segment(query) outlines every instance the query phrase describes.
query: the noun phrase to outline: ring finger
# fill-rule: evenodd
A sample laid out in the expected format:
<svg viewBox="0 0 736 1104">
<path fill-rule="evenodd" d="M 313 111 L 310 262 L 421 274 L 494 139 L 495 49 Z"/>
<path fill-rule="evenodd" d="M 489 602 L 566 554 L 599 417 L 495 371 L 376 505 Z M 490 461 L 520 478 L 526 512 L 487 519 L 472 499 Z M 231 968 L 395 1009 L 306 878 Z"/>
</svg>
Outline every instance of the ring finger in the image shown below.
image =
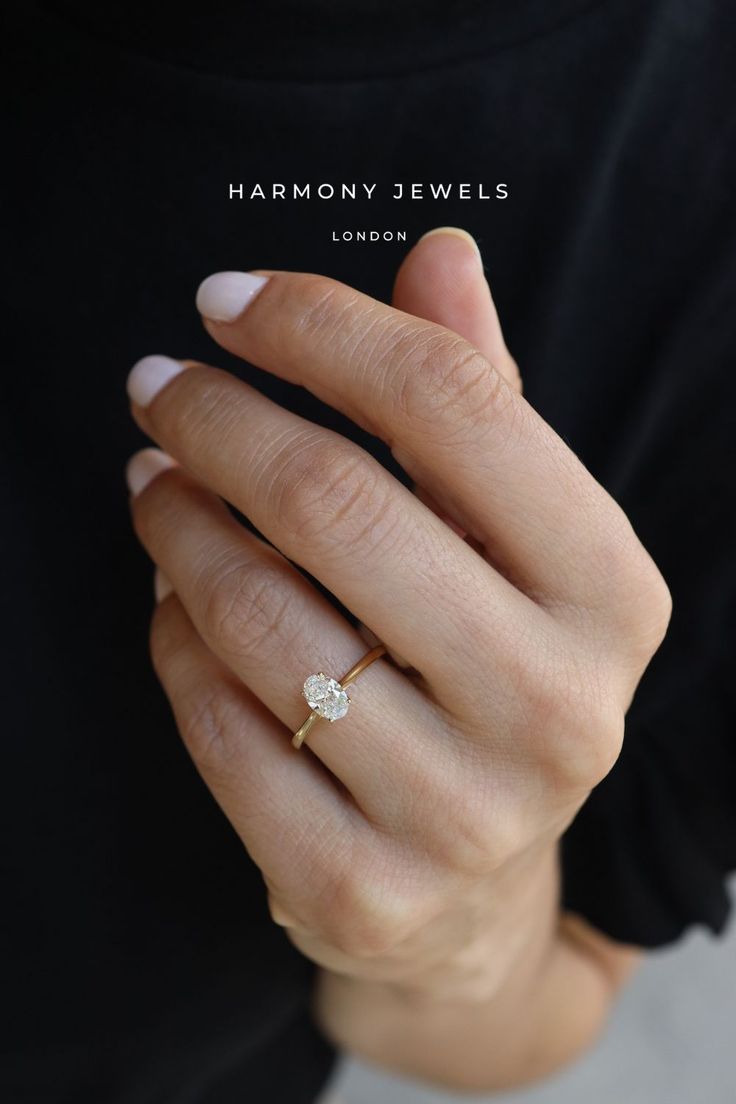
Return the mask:
<svg viewBox="0 0 736 1104">
<path fill-rule="evenodd" d="M 291 732 L 298 727 L 309 711 L 300 692 L 305 676 L 320 670 L 338 679 L 368 649 L 360 636 L 324 597 L 279 553 L 238 524 L 223 503 L 157 450 L 146 449 L 132 457 L 127 474 L 134 494 L 132 506 L 136 532 L 155 563 L 162 569 L 206 644 Z M 364 813 L 375 822 L 394 828 L 407 821 L 406 778 L 429 787 L 437 757 L 448 758 L 448 741 L 442 715 L 409 678 L 385 660 L 377 660 L 349 692 L 355 703 L 338 727 L 323 719 L 312 727 L 307 742 L 332 773 L 342 781 Z M 452 783 L 444 776 L 443 788 Z"/>
</svg>

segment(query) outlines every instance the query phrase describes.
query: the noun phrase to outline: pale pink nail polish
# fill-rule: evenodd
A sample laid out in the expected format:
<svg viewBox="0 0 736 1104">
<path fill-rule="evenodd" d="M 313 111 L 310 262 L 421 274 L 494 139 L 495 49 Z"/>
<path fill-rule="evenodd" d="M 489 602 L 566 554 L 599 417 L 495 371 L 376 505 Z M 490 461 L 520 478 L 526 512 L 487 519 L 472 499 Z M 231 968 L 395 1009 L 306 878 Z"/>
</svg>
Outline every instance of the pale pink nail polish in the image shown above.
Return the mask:
<svg viewBox="0 0 736 1104">
<path fill-rule="evenodd" d="M 129 374 L 126 385 L 128 394 L 132 402 L 144 407 L 148 405 L 163 387 L 184 370 L 185 365 L 178 361 L 163 355 L 150 355 L 141 359 L 134 365 Z"/>
<path fill-rule="evenodd" d="M 196 296 L 196 305 L 199 312 L 207 319 L 220 322 L 232 322 L 245 310 L 267 282 L 269 278 L 242 272 L 220 272 L 207 277 L 199 286 Z"/>
<path fill-rule="evenodd" d="M 140 494 L 143 490 L 158 474 L 175 466 L 176 462 L 167 454 L 155 448 L 146 448 L 134 454 L 130 459 L 126 467 L 126 479 L 130 492 L 134 497 Z"/>
</svg>

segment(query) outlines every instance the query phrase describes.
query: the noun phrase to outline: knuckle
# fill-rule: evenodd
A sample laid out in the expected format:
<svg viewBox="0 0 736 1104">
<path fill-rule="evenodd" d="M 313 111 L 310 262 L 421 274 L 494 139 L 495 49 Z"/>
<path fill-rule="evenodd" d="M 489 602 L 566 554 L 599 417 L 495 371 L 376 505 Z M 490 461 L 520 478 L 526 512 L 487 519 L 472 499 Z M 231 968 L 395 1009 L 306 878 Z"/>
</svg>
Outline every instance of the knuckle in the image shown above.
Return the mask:
<svg viewBox="0 0 736 1104">
<path fill-rule="evenodd" d="M 313 542 L 318 538 L 323 545 L 328 539 L 346 551 L 354 550 L 370 531 L 374 541 L 385 527 L 393 523 L 395 516 L 379 467 L 360 452 L 335 436 L 307 434 L 278 456 L 266 478 L 271 487 L 271 507 L 280 523 L 296 540 Z"/>
<path fill-rule="evenodd" d="M 611 702 L 608 707 L 598 711 L 596 722 L 595 756 L 592 765 L 592 773 L 595 785 L 601 781 L 610 771 L 618 760 L 623 746 L 625 727 L 625 714 L 623 709 Z"/>
<path fill-rule="evenodd" d="M 462 752 L 462 762 L 444 768 L 429 784 L 419 788 L 430 819 L 421 827 L 425 847 L 429 850 L 433 862 L 454 873 L 476 877 L 487 875 L 499 867 L 519 847 L 514 812 L 510 802 L 504 800 L 495 783 L 487 748 L 476 749 L 469 760 L 467 751 Z"/>
<path fill-rule="evenodd" d="M 356 959 L 369 959 L 388 955 L 422 925 L 426 919 L 426 912 L 418 901 L 400 886 L 401 878 L 376 871 L 369 862 L 352 864 L 331 880 L 328 911 L 329 915 L 327 938 L 342 953 Z"/>
<path fill-rule="evenodd" d="M 639 568 L 637 575 L 637 602 L 639 617 L 635 641 L 646 657 L 650 658 L 662 642 L 667 632 L 673 609 L 672 595 L 663 577 L 647 552 L 644 561 Z"/>
<path fill-rule="evenodd" d="M 436 861 L 454 872 L 473 877 L 491 874 L 511 855 L 498 835 L 498 825 L 486 809 L 476 807 L 472 795 L 465 793 L 465 806 L 443 806 L 444 816 L 433 839 L 432 854 Z"/>
<path fill-rule="evenodd" d="M 294 337 L 300 340 L 305 339 L 317 343 L 322 337 L 332 341 L 336 334 L 344 334 L 350 330 L 350 322 L 355 310 L 355 304 L 360 298 L 360 294 L 343 284 L 321 275 L 305 274 L 300 277 L 295 293 L 298 300 L 297 310 L 291 313 L 295 330 Z"/>
<path fill-rule="evenodd" d="M 192 454 L 209 455 L 215 450 L 220 453 L 224 444 L 239 433 L 246 400 L 240 392 L 233 389 L 223 373 L 205 366 L 198 366 L 183 373 L 184 384 L 168 395 L 164 391 L 160 401 L 165 400 L 166 406 L 164 411 L 167 437 L 174 441 L 185 442 Z"/>
<path fill-rule="evenodd" d="M 587 791 L 599 783 L 610 771 L 618 758 L 622 747 L 624 731 L 624 710 L 612 701 L 608 703 L 600 702 L 578 703 L 576 707 L 565 711 L 564 720 L 555 727 L 557 754 L 555 764 L 555 773 L 564 780 L 566 788 Z"/>
<path fill-rule="evenodd" d="M 171 617 L 164 606 L 158 606 L 153 616 L 150 634 L 150 651 L 154 669 L 163 683 L 169 685 L 169 691 L 179 730 L 194 762 L 201 768 L 210 772 L 220 771 L 233 756 L 233 735 L 241 718 L 235 716 L 236 710 L 233 701 L 226 698 L 216 684 L 202 677 L 199 671 L 192 669 L 191 660 L 187 658 L 186 642 L 179 619 Z"/>
<path fill-rule="evenodd" d="M 639 540 L 630 523 L 622 512 L 618 537 L 608 541 L 605 548 L 603 569 L 607 584 L 609 614 L 629 650 L 646 660 L 650 659 L 661 643 L 667 631 L 672 611 L 672 598 L 669 588 L 651 556 Z"/>
<path fill-rule="evenodd" d="M 612 704 L 593 708 L 582 716 L 576 717 L 573 723 L 573 730 L 577 735 L 574 754 L 565 762 L 565 776 L 572 789 L 589 790 L 602 781 L 614 766 L 621 752 L 624 734 L 624 711 Z"/>
<path fill-rule="evenodd" d="M 448 443 L 453 443 L 458 435 L 476 432 L 479 425 L 496 424 L 513 409 L 514 395 L 505 379 L 484 356 L 463 339 L 449 333 L 431 331 L 418 345 L 415 333 L 411 351 L 402 354 L 400 345 L 395 358 L 392 379 L 396 407 L 403 421 Z"/>
<path fill-rule="evenodd" d="M 178 726 L 183 740 L 196 766 L 210 776 L 223 771 L 231 761 L 235 753 L 233 735 L 241 718 L 235 717 L 233 704 L 222 695 L 215 686 L 199 682 L 196 698 L 186 710 L 179 711 Z"/>
<path fill-rule="evenodd" d="M 222 570 L 215 582 L 209 581 L 203 601 L 203 628 L 205 637 L 215 643 L 226 655 L 242 660 L 255 653 L 261 656 L 283 645 L 284 626 L 289 610 L 288 594 L 280 571 L 268 565 L 238 561 Z"/>
<path fill-rule="evenodd" d="M 568 655 L 564 661 L 546 665 L 525 679 L 521 720 L 524 732 L 520 736 L 528 741 L 530 733 L 545 773 L 555 781 L 555 790 L 565 791 L 590 789 L 605 777 L 616 761 L 622 746 L 624 712 L 615 692 L 590 658 L 572 657 Z"/>
</svg>

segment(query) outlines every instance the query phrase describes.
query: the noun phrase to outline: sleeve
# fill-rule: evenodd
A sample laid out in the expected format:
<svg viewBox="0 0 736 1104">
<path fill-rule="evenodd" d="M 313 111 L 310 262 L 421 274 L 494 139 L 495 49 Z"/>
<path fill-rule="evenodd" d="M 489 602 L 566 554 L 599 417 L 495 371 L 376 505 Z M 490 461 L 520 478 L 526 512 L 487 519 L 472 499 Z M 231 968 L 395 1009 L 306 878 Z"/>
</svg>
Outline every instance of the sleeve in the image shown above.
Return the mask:
<svg viewBox="0 0 736 1104">
<path fill-rule="evenodd" d="M 692 269 L 687 309 L 679 312 L 667 338 L 646 365 L 647 415 L 622 428 L 627 460 L 624 473 L 603 480 L 626 511 L 636 531 L 664 575 L 673 595 L 673 614 L 667 636 L 643 676 L 627 714 L 623 752 L 610 774 L 595 788 L 562 840 L 563 904 L 615 940 L 650 948 L 672 942 L 694 924 L 722 933 L 730 913 L 726 875 L 736 867 L 736 376 L 733 362 L 736 344 L 733 292 L 736 285 L 736 235 L 723 234 L 720 264 Z"/>
<path fill-rule="evenodd" d="M 723 660 L 686 685 L 666 709 L 631 708 L 622 756 L 610 774 L 595 790 L 562 840 L 563 903 L 615 940 L 651 948 L 674 941 L 688 928 L 699 923 L 715 933 L 723 932 L 731 909 L 725 882 L 727 873 L 736 867 L 736 743 L 733 736 L 733 666 Z"/>
</svg>

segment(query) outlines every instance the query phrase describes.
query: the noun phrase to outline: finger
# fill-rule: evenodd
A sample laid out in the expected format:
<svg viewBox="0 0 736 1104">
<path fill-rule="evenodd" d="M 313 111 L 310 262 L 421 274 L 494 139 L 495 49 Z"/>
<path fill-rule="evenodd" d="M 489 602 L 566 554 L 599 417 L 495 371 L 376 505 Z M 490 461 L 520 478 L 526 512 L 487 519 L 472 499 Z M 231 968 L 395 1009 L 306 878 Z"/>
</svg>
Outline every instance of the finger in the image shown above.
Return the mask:
<svg viewBox="0 0 736 1104">
<path fill-rule="evenodd" d="M 129 385 L 138 424 L 200 481 L 237 507 L 283 554 L 318 578 L 351 612 L 424 675 L 449 709 L 476 671 L 468 665 L 477 650 L 491 654 L 501 633 L 511 647 L 516 639 L 523 650 L 530 632 L 526 613 L 545 621 L 539 610 L 487 564 L 376 461 L 352 442 L 294 415 L 227 373 L 200 365 L 187 367 L 161 358 L 145 358 L 132 372 Z"/>
<path fill-rule="evenodd" d="M 392 299 L 393 306 L 407 313 L 442 325 L 464 337 L 489 359 L 514 389 L 521 392 L 521 382 L 517 365 L 506 347 L 496 310 L 484 272 L 479 248 L 474 239 L 464 230 L 452 227 L 441 227 L 426 233 L 410 251 L 398 271 Z M 454 516 L 453 503 L 447 501 L 443 509 L 426 489 L 417 485 L 413 488 L 419 499 L 464 538 L 467 534 Z"/>
<path fill-rule="evenodd" d="M 325 277 L 278 271 L 267 279 L 249 274 L 216 274 L 201 285 L 197 300 L 208 330 L 221 346 L 267 370 L 302 385 L 390 443 L 398 462 L 486 549 L 490 560 L 520 589 L 557 612 L 571 609 L 577 622 L 581 612 L 610 615 L 633 602 L 628 552 L 635 540 L 626 517 L 562 441 L 489 362 L 468 343 L 443 328 L 411 317 Z"/>
<path fill-rule="evenodd" d="M 414 492 L 420 501 L 447 524 L 463 539 L 467 536 L 466 532 L 457 522 L 452 516 L 444 512 L 437 501 L 423 488 L 415 484 Z"/>
<path fill-rule="evenodd" d="M 199 772 L 257 864 L 298 914 L 309 916 L 332 889 L 336 871 L 348 867 L 363 834 L 361 818 L 317 758 L 296 755 L 282 725 L 205 646 L 175 595 L 170 595 L 156 608 L 151 629 L 151 650 L 154 667 L 171 704 L 183 740 Z"/>
<path fill-rule="evenodd" d="M 382 643 L 375 634 L 363 622 L 358 622 L 357 629 L 361 637 L 366 643 L 370 649 Z M 402 669 L 411 669 L 411 666 L 407 660 L 394 651 L 387 649 L 387 653 L 395 664 Z M 382 646 L 386 647 L 385 642 Z"/>
<path fill-rule="evenodd" d="M 432 876 L 437 903 L 442 892 L 435 865 L 421 853 L 402 846 L 371 826 L 315 757 L 297 755 L 283 737 L 282 726 L 207 649 L 175 595 L 168 596 L 155 611 L 151 633 L 151 650 L 156 672 L 171 703 L 183 740 L 202 776 L 261 871 L 278 919 L 296 928 L 294 934 L 316 959 L 328 965 L 378 950 L 413 931 L 417 907 L 440 906 L 427 897 L 426 885 Z"/>
<path fill-rule="evenodd" d="M 507 349 L 488 283 L 485 277 L 480 251 L 474 239 L 464 230 L 452 227 L 439 227 L 424 235 L 407 255 L 399 269 L 394 286 L 392 301 L 394 307 L 406 313 L 438 324 L 462 336 L 488 358 L 515 390 L 521 391 L 521 382 L 517 364 Z"/>
<path fill-rule="evenodd" d="M 355 628 L 278 552 L 242 527 L 220 500 L 158 450 L 146 449 L 134 455 L 128 465 L 134 527 L 144 546 L 171 585 L 207 646 L 293 734 L 310 712 L 301 692 L 305 677 L 321 670 L 338 680 L 368 649 Z M 427 793 L 433 776 L 442 784 L 442 773 L 433 771 L 436 759 L 447 760 L 447 739 L 436 709 L 409 679 L 380 658 L 361 675 L 349 692 L 352 702 L 345 717 L 334 725 L 323 719 L 312 727 L 307 744 L 348 789 L 369 819 L 395 831 L 416 821 L 404 795 L 422 779 Z"/>
</svg>

